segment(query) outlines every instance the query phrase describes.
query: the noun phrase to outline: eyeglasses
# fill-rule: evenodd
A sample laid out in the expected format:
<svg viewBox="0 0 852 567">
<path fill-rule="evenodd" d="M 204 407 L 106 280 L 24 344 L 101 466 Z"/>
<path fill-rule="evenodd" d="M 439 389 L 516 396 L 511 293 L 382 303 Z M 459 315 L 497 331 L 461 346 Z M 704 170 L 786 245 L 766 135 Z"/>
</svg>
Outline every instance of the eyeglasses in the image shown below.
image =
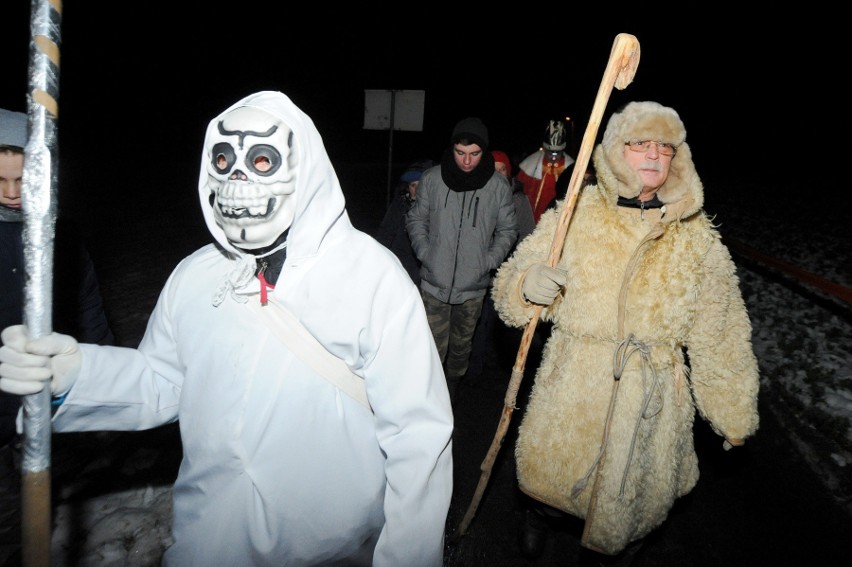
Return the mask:
<svg viewBox="0 0 852 567">
<path fill-rule="evenodd" d="M 651 144 L 655 144 L 660 155 L 673 156 L 677 153 L 677 148 L 672 144 L 660 141 L 648 140 L 640 140 L 634 139 L 626 142 L 625 144 L 631 151 L 638 152 L 647 152 L 650 148 Z"/>
</svg>

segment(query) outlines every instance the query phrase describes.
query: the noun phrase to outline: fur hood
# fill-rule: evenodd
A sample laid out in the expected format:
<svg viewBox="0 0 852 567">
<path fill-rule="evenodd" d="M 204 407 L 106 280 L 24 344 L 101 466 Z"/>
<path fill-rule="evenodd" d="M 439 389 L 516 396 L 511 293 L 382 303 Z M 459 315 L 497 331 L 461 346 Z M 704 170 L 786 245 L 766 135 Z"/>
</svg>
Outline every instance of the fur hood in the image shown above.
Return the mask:
<svg viewBox="0 0 852 567">
<path fill-rule="evenodd" d="M 686 142 L 686 129 L 676 111 L 652 101 L 629 102 L 620 112 L 613 114 L 608 123 L 601 142 L 594 152 L 594 162 L 598 183 L 615 205 L 617 197 L 634 198 L 641 192 L 642 182 L 637 172 L 630 168 L 623 155 L 625 142 L 632 139 L 661 140 L 675 145 L 677 152 L 671 161 L 670 171 L 666 183 L 657 191 L 657 196 L 666 206 L 668 220 L 688 218 L 698 212 L 703 205 L 703 186 L 695 169 L 689 146 Z"/>
</svg>

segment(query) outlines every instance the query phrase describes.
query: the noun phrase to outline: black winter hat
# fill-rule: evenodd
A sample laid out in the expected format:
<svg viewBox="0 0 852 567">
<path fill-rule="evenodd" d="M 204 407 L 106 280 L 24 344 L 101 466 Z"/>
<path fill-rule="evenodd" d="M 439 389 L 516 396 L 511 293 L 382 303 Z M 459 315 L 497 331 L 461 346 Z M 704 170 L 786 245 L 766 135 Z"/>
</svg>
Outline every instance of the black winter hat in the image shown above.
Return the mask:
<svg viewBox="0 0 852 567">
<path fill-rule="evenodd" d="M 458 122 L 454 128 L 451 138 L 451 144 L 455 144 L 462 140 L 477 144 L 483 151 L 487 150 L 489 143 L 488 131 L 481 119 L 474 117 L 468 117 Z"/>
</svg>

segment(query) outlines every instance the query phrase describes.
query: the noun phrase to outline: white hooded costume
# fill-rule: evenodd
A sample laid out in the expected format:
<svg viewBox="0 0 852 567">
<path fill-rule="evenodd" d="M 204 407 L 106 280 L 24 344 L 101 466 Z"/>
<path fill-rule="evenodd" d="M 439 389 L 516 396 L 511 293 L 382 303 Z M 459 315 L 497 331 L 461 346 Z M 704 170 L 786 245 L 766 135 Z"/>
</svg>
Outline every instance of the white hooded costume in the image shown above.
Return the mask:
<svg viewBox="0 0 852 567">
<path fill-rule="evenodd" d="M 441 566 L 444 531 L 452 490 L 452 412 L 443 373 L 419 293 L 393 253 L 350 224 L 341 187 L 313 121 L 280 92 L 260 92 L 241 100 L 209 123 L 201 164 L 199 195 L 207 226 L 218 243 L 205 246 L 180 262 L 165 284 L 138 349 L 81 345 L 83 369 L 54 418 L 54 431 L 143 430 L 179 420 L 184 455 L 174 487 L 173 545 L 166 552 L 163 564 L 182 566 L 312 565 Z M 287 307 L 318 340 L 364 381 L 373 413 L 342 392 L 290 351 L 265 324 L 263 312 L 248 302 L 260 303 L 260 282 L 254 275 L 255 257 L 233 246 L 243 238 L 248 250 L 273 243 L 288 227 L 286 259 L 270 298 Z M 269 154 L 282 158 L 267 171 L 248 173 L 254 159 Z M 241 169 L 249 174 L 240 181 L 229 175 Z"/>
</svg>

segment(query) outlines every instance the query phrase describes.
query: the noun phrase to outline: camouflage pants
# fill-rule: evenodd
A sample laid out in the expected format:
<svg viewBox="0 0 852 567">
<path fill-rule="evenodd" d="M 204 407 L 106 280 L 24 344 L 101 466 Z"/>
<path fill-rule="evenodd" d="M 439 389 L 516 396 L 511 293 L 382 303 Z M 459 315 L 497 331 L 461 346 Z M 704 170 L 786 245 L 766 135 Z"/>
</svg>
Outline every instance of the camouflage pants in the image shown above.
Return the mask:
<svg viewBox="0 0 852 567">
<path fill-rule="evenodd" d="M 441 359 L 444 363 L 448 379 L 458 379 L 466 373 L 468 367 L 474 334 L 483 306 L 484 296 L 472 299 L 456 305 L 445 303 L 421 289 L 421 294 L 430 327 Z"/>
</svg>

